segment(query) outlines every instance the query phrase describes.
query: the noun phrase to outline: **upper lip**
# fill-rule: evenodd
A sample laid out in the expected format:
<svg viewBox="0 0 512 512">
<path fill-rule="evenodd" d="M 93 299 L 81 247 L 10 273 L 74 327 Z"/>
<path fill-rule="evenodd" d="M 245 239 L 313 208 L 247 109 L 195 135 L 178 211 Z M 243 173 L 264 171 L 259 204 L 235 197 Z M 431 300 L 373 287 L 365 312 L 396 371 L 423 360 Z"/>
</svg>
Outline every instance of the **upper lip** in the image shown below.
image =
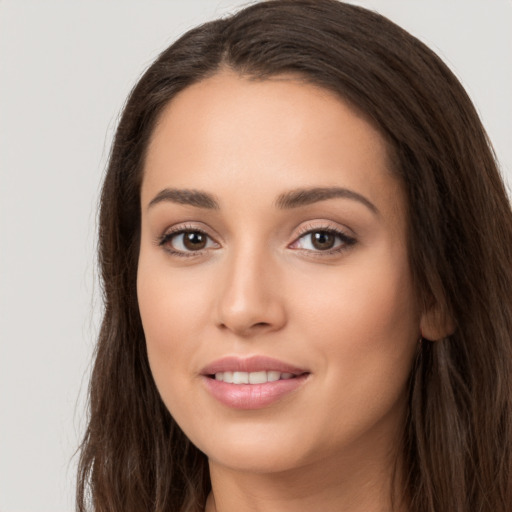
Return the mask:
<svg viewBox="0 0 512 512">
<path fill-rule="evenodd" d="M 294 375 L 300 375 L 308 372 L 306 370 L 273 358 L 265 356 L 252 356 L 243 358 L 234 356 L 228 356 L 220 359 L 216 360 L 209 364 L 201 370 L 201 375 L 214 375 L 214 374 L 228 371 L 233 372 L 244 372 L 273 371 L 278 371 L 282 373 L 290 373 Z"/>
</svg>

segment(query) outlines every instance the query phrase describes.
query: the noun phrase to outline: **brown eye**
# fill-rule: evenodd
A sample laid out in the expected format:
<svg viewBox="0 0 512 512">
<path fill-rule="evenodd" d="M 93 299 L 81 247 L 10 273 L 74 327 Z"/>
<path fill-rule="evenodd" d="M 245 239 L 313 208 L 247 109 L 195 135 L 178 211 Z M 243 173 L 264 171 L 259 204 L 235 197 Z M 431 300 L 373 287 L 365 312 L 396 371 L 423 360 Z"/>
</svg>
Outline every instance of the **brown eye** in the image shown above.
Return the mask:
<svg viewBox="0 0 512 512">
<path fill-rule="evenodd" d="M 205 249 L 207 242 L 207 236 L 203 233 L 196 231 L 191 231 L 182 233 L 183 239 L 183 244 L 185 248 L 191 251 Z"/>
<path fill-rule="evenodd" d="M 305 250 L 309 252 L 326 253 L 327 255 L 340 252 L 356 244 L 356 239 L 336 229 L 331 228 L 327 229 L 318 228 L 316 229 L 311 229 L 301 235 L 291 246 L 291 248 Z"/>
<path fill-rule="evenodd" d="M 173 232 L 164 235 L 160 240 L 159 245 L 163 247 L 169 252 L 176 256 L 194 255 L 194 253 L 201 253 L 201 251 L 219 247 L 219 245 L 204 232 L 200 230 L 184 229 Z"/>
<path fill-rule="evenodd" d="M 310 233 L 311 238 L 311 242 L 314 248 L 321 250 L 326 250 L 330 249 L 334 246 L 336 241 L 336 237 L 333 233 L 325 231 L 318 231 L 316 232 Z"/>
</svg>

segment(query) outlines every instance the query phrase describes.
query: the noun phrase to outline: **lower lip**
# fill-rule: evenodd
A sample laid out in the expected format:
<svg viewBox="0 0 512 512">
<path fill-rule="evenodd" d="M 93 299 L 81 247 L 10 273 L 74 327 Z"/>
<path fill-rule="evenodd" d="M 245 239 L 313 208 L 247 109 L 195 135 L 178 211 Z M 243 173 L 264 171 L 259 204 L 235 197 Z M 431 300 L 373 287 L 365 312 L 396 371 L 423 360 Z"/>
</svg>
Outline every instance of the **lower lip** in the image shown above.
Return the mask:
<svg viewBox="0 0 512 512">
<path fill-rule="evenodd" d="M 271 405 L 299 388 L 306 380 L 309 374 L 305 374 L 293 378 L 258 384 L 234 384 L 218 381 L 212 378 L 204 376 L 203 380 L 208 391 L 221 403 L 231 408 L 248 410 L 264 408 Z"/>
</svg>

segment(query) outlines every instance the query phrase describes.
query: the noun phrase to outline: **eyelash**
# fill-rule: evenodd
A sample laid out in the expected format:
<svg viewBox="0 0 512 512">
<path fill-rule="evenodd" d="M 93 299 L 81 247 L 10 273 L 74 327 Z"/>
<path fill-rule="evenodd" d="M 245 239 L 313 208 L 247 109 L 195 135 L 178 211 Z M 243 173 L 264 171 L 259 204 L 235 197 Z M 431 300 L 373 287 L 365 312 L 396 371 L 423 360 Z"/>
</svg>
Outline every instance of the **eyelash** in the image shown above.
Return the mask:
<svg viewBox="0 0 512 512">
<path fill-rule="evenodd" d="M 322 257 L 342 253 L 358 242 L 354 237 L 348 235 L 342 231 L 331 226 L 313 226 L 309 225 L 302 228 L 292 244 L 294 244 L 302 238 L 313 233 L 327 233 L 335 236 L 342 241 L 340 245 L 331 249 L 322 250 L 301 249 L 315 256 Z M 203 254 L 207 249 L 192 251 L 184 251 L 173 249 L 171 245 L 166 245 L 176 236 L 191 232 L 198 233 L 205 236 L 210 239 L 212 238 L 204 231 L 193 226 L 186 226 L 174 227 L 157 239 L 157 244 L 173 256 L 184 257 L 195 257 Z"/>
<path fill-rule="evenodd" d="M 338 254 L 347 250 L 352 246 L 356 244 L 357 240 L 353 237 L 348 235 L 339 229 L 329 225 L 319 226 L 307 225 L 300 229 L 298 234 L 293 244 L 294 244 L 299 240 L 307 235 L 310 235 L 314 233 L 325 233 L 333 235 L 338 238 L 341 242 L 340 246 L 325 250 L 316 250 L 302 249 L 315 256 L 322 257 Z"/>
<path fill-rule="evenodd" d="M 173 256 L 184 257 L 194 257 L 202 254 L 205 250 L 191 251 L 182 251 L 174 249 L 170 245 L 166 245 L 176 236 L 191 232 L 198 233 L 205 236 L 210 239 L 211 238 L 205 231 L 190 225 L 186 225 L 173 228 L 157 239 L 158 245 L 162 247 L 169 253 Z"/>
</svg>

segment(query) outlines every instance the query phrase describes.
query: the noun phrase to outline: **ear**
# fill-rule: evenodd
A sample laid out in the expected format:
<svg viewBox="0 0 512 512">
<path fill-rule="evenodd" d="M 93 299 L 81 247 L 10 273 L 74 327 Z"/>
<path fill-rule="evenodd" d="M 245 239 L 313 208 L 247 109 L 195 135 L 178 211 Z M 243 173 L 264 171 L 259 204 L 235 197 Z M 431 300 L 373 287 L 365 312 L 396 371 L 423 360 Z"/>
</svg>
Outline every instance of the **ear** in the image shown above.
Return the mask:
<svg viewBox="0 0 512 512">
<path fill-rule="evenodd" d="M 447 312 L 447 308 L 441 307 L 437 304 L 430 307 L 421 315 L 420 324 L 420 330 L 422 338 L 432 341 L 436 341 L 444 339 L 454 333 L 456 328 L 455 323 L 451 315 Z"/>
</svg>

